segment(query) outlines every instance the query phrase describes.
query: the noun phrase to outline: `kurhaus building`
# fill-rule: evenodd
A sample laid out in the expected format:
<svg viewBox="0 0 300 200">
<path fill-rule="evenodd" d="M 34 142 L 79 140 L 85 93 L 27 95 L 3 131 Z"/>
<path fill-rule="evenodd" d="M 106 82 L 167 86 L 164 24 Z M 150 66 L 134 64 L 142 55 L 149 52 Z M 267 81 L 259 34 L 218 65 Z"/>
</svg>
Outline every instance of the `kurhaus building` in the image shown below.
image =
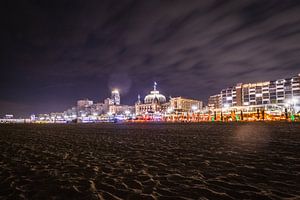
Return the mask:
<svg viewBox="0 0 300 200">
<path fill-rule="evenodd" d="M 158 83 L 154 82 L 154 86 L 152 92 L 151 90 L 150 94 L 146 95 L 143 102 L 141 101 L 140 96 L 139 94 L 138 96 L 138 100 L 135 105 L 135 107 L 136 115 L 157 114 L 162 113 L 168 107 L 169 103 L 167 103 L 167 101 L 166 97 L 157 90 L 157 84 Z"/>
<path fill-rule="evenodd" d="M 294 107 L 298 107 L 300 103 L 300 73 L 298 75 L 290 78 L 282 79 L 271 81 L 252 83 L 244 84 L 240 83 L 232 87 L 221 90 L 220 94 L 212 96 L 208 99 L 212 107 L 217 108 L 224 108 L 240 106 L 249 106 L 266 105 L 275 104 L 281 106 L 285 106 L 291 103 Z"/>
<path fill-rule="evenodd" d="M 150 94 L 146 95 L 143 102 L 141 101 L 140 96 L 138 96 L 138 100 L 135 105 L 136 116 L 137 115 L 162 115 L 174 113 L 189 113 L 198 111 L 202 109 L 203 105 L 202 101 L 191 99 L 181 97 L 177 97 L 171 98 L 171 96 L 168 102 L 166 98 L 166 97 L 157 90 L 157 85 L 155 81 L 154 83 L 154 87 Z"/>
</svg>

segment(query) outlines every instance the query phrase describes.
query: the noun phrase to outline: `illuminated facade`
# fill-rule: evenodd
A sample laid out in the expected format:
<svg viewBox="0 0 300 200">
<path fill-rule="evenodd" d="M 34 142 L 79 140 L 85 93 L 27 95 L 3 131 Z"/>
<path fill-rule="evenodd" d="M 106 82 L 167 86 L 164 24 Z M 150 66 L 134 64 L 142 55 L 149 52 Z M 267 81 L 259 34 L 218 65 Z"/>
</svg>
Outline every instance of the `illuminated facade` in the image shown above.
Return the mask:
<svg viewBox="0 0 300 200">
<path fill-rule="evenodd" d="M 109 114 L 112 115 L 128 114 L 134 114 L 135 110 L 135 107 L 134 106 L 124 105 L 111 105 L 109 108 Z"/>
<path fill-rule="evenodd" d="M 198 110 L 201 110 L 203 106 L 203 102 L 198 100 L 184 98 L 182 97 L 174 97 L 176 98 L 171 98 L 170 100 L 169 113 L 170 111 L 179 112 L 194 112 Z"/>
<path fill-rule="evenodd" d="M 135 105 L 135 109 L 136 115 L 144 115 L 159 114 L 165 111 L 168 104 L 164 95 L 160 94 L 156 87 L 157 87 L 157 83 L 155 81 L 153 91 L 150 92 L 150 94 L 146 95 L 144 99 L 144 102 L 142 102 L 139 95 L 138 96 L 138 100 Z"/>
<path fill-rule="evenodd" d="M 227 88 L 222 90 L 220 94 L 221 102 L 221 107 L 228 106 L 228 107 L 235 106 L 242 106 L 242 84 L 240 83 L 235 86 Z"/>
<path fill-rule="evenodd" d="M 239 106 L 247 106 L 264 105 L 275 104 L 281 106 L 293 106 L 298 113 L 300 105 L 300 74 L 297 75 L 291 78 L 274 80 L 275 81 L 270 81 L 254 83 L 242 84 L 238 84 L 235 86 L 224 89 L 220 92 L 220 107 L 225 108 Z M 212 101 L 213 96 L 209 97 Z"/>
<path fill-rule="evenodd" d="M 221 108 L 221 95 L 219 94 L 211 96 L 210 96 L 208 100 L 208 108 L 211 109 L 216 109 Z"/>
<path fill-rule="evenodd" d="M 78 100 L 77 103 L 77 107 L 81 108 L 85 107 L 89 107 L 89 106 L 93 105 L 93 101 L 86 99 L 82 100 Z"/>
<path fill-rule="evenodd" d="M 134 106 L 125 105 L 121 105 L 120 102 L 120 94 L 118 90 L 116 89 L 111 92 L 111 98 L 108 98 L 104 100 L 104 105 L 103 107 L 105 111 L 105 114 L 112 115 L 122 115 L 126 113 L 129 114 L 129 113 L 132 114 L 134 113 Z"/>
<path fill-rule="evenodd" d="M 111 100 L 113 105 L 120 105 L 120 96 L 119 91 L 115 89 L 115 90 L 112 91 L 111 96 Z"/>
<path fill-rule="evenodd" d="M 105 114 L 105 108 L 104 110 L 105 106 L 104 103 L 94 103 L 91 107 L 91 114 L 94 115 L 98 115 Z"/>
<path fill-rule="evenodd" d="M 109 112 L 109 108 L 112 104 L 113 106 L 113 100 L 112 102 L 111 98 L 106 98 L 104 101 L 104 105 L 103 109 L 104 107 L 104 112 L 107 112 L 105 113 Z"/>
<path fill-rule="evenodd" d="M 284 107 L 276 104 L 268 104 L 264 105 L 260 105 L 240 106 L 235 106 L 216 109 L 211 113 L 209 113 L 209 121 L 212 121 L 212 119 L 215 121 L 250 121 L 271 120 L 285 120 L 291 117 L 291 113 Z"/>
</svg>

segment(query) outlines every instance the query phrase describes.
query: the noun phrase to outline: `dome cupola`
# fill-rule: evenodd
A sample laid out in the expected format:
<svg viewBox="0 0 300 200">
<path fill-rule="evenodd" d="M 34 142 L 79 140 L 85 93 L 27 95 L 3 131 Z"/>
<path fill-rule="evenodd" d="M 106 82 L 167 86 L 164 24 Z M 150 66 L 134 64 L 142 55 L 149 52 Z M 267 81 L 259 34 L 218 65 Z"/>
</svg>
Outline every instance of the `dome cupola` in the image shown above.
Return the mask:
<svg viewBox="0 0 300 200">
<path fill-rule="evenodd" d="M 164 95 L 160 94 L 158 90 L 156 88 L 157 84 L 158 83 L 154 82 L 154 87 L 153 91 L 149 92 L 151 93 L 147 95 L 144 99 L 144 103 L 148 104 L 153 103 L 165 103 L 166 101 L 166 97 Z"/>
</svg>

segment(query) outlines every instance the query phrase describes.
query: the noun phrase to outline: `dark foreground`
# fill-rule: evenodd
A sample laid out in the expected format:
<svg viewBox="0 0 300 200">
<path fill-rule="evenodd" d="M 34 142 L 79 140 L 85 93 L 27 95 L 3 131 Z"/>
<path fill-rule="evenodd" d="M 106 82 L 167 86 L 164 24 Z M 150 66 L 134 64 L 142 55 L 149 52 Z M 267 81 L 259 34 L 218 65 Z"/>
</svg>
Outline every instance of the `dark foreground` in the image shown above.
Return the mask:
<svg viewBox="0 0 300 200">
<path fill-rule="evenodd" d="M 41 125 L 0 125 L 0 199 L 150 199 L 300 199 L 300 123 L 244 123 L 212 124 L 207 124 L 107 124 Z"/>
</svg>

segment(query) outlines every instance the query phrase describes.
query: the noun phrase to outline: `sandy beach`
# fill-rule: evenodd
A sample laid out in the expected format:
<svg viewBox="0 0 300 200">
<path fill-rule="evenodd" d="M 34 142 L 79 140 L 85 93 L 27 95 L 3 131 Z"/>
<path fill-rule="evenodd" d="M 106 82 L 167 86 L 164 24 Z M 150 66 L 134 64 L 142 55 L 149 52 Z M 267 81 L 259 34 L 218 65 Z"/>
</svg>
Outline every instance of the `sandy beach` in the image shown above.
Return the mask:
<svg viewBox="0 0 300 200">
<path fill-rule="evenodd" d="M 177 124 L 145 123 L 139 124 L 0 124 L 0 199 L 296 199 L 300 199 L 300 123 L 223 123 Z"/>
</svg>

